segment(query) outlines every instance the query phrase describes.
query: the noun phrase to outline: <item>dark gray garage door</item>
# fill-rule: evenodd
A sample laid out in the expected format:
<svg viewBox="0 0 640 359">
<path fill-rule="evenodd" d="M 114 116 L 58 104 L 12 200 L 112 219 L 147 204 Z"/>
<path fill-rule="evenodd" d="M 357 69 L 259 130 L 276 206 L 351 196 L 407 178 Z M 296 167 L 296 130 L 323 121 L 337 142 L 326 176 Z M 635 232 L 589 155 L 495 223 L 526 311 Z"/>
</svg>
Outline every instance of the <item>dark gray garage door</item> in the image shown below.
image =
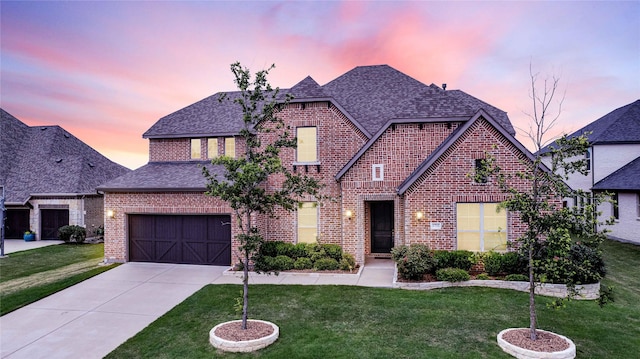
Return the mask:
<svg viewBox="0 0 640 359">
<path fill-rule="evenodd" d="M 216 265 L 230 265 L 231 259 L 231 228 L 229 215 L 128 215 L 129 239 L 129 260 L 143 262 L 178 263 Z"/>
<path fill-rule="evenodd" d="M 41 221 L 41 239 L 45 240 L 54 239 L 58 239 L 58 229 L 64 226 L 69 225 L 69 209 L 40 209 Z"/>
</svg>

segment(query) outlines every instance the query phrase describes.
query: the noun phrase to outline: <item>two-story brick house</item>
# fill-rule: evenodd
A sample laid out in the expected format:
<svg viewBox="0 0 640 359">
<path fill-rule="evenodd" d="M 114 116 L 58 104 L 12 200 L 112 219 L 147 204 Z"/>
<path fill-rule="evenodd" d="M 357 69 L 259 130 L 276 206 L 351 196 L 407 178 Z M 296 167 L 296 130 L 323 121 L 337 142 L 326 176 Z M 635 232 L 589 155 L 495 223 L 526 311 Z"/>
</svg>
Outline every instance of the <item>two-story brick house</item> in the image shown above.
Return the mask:
<svg viewBox="0 0 640 359">
<path fill-rule="evenodd" d="M 257 222 L 268 240 L 333 243 L 339 244 L 362 264 L 368 255 L 387 255 L 395 245 L 425 243 L 437 249 L 505 250 L 507 241 L 522 235 L 523 227 L 515 214 L 496 211 L 497 203 L 506 198 L 493 182 L 475 181 L 472 175 L 487 151 L 493 154 L 504 171 L 523 170 L 532 156 L 514 137 L 515 132 L 506 113 L 463 92 L 424 84 L 388 66 L 359 66 L 321 87 L 309 76 L 285 92 L 295 98 L 279 112 L 279 117 L 296 132 L 299 147 L 282 151 L 282 160 L 292 171 L 302 171 L 324 183 L 323 194 L 331 198 L 320 203 L 314 198 L 301 198 L 299 208 L 293 212 L 280 211 L 277 218 L 256 218 Z M 209 164 L 209 159 L 221 155 L 242 156 L 244 146 L 238 134 L 242 126 L 241 110 L 230 101 L 220 102 L 218 93 L 158 120 L 142 137 L 149 139 L 150 159 L 147 165 L 103 186 L 106 212 L 113 216 L 105 219 L 105 256 L 108 261 L 149 261 L 229 265 L 233 260 L 237 228 L 231 209 L 225 202 L 204 195 L 205 185 L 200 166 L 208 165 L 212 172 L 221 171 Z"/>
</svg>

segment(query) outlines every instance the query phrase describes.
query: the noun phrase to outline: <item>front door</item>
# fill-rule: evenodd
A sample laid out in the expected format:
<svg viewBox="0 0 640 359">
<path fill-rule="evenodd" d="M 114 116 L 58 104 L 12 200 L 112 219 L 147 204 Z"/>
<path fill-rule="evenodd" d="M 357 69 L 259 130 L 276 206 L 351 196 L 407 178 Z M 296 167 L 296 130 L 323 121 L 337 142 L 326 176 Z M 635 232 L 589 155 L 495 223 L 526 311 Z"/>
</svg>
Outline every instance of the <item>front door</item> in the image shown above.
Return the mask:
<svg viewBox="0 0 640 359">
<path fill-rule="evenodd" d="M 383 202 L 370 202 L 371 216 L 371 253 L 390 253 L 391 249 L 393 246 L 394 222 L 394 205 L 393 201 L 387 201 Z"/>
</svg>

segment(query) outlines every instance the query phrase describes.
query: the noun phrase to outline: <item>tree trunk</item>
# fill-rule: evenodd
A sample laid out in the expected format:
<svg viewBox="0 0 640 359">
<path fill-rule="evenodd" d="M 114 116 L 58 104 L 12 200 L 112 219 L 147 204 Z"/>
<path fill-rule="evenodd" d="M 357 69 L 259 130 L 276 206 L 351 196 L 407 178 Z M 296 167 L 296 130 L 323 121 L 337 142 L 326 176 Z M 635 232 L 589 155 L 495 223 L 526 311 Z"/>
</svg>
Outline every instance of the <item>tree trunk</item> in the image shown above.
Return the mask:
<svg viewBox="0 0 640 359">
<path fill-rule="evenodd" d="M 534 278 L 533 255 L 534 246 L 531 242 L 529 245 L 529 259 L 529 281 L 530 285 L 529 292 L 529 299 L 530 321 L 530 340 L 537 340 L 536 328 L 537 322 L 535 303 L 535 283 Z"/>
<path fill-rule="evenodd" d="M 247 330 L 248 310 L 248 294 L 249 284 L 248 286 L 249 278 L 249 253 L 245 250 L 245 256 L 243 268 L 243 310 L 242 323 L 241 330 Z"/>
</svg>

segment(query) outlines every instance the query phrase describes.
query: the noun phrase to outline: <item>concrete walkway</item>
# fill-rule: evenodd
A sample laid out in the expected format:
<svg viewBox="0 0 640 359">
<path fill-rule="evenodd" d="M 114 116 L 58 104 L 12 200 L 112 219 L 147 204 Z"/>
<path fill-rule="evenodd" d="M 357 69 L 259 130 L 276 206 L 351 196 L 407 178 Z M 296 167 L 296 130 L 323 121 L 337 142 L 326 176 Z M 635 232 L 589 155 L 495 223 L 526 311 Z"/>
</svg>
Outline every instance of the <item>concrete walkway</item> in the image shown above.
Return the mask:
<svg viewBox="0 0 640 359">
<path fill-rule="evenodd" d="M 37 248 L 59 244 L 64 243 L 64 241 L 58 240 L 47 240 L 29 241 L 25 241 L 21 239 L 5 239 L 4 244 L 4 251 L 5 255 L 16 252 L 21 251 Z"/>
<path fill-rule="evenodd" d="M 221 284 L 225 283 L 240 284 L 241 280 L 232 274 L 224 273 L 227 267 L 147 263 L 127 263 L 1 317 L 0 322 L 0 358 L 20 359 L 57 358 L 101 358 L 208 283 Z M 324 284 L 358 285 L 376 287 L 392 287 L 393 263 L 389 260 L 370 259 L 359 275 L 304 274 L 256 275 L 250 276 L 250 283 L 315 285 Z"/>
</svg>

